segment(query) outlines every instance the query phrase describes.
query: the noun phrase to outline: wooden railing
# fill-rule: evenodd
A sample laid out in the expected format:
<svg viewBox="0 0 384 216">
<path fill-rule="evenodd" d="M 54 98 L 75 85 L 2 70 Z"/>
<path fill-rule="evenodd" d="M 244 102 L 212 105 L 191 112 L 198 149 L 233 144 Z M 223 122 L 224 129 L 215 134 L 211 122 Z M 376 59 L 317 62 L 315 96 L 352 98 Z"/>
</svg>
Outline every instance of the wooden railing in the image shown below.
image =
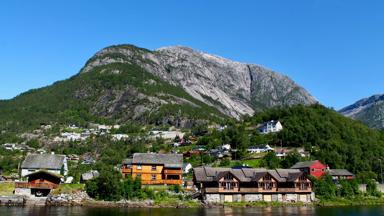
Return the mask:
<svg viewBox="0 0 384 216">
<path fill-rule="evenodd" d="M 57 184 L 49 183 L 38 183 L 22 182 L 15 182 L 15 187 L 18 188 L 28 188 L 45 189 L 54 189 L 58 187 L 58 185 Z"/>
<path fill-rule="evenodd" d="M 132 169 L 130 168 L 123 167 L 122 169 L 122 173 L 131 173 L 132 171 Z"/>
<path fill-rule="evenodd" d="M 182 170 L 180 170 L 182 169 L 178 170 L 164 169 L 164 174 L 173 174 L 182 175 Z"/>
<path fill-rule="evenodd" d="M 180 185 L 184 182 L 183 181 L 182 179 L 163 179 L 161 180 L 141 180 L 141 183 L 147 185 L 166 184 L 169 185 Z"/>
<path fill-rule="evenodd" d="M 306 192 L 310 192 L 312 191 L 311 188 L 304 189 L 302 190 L 298 188 L 278 188 L 278 192 L 287 193 L 295 193 Z"/>
</svg>

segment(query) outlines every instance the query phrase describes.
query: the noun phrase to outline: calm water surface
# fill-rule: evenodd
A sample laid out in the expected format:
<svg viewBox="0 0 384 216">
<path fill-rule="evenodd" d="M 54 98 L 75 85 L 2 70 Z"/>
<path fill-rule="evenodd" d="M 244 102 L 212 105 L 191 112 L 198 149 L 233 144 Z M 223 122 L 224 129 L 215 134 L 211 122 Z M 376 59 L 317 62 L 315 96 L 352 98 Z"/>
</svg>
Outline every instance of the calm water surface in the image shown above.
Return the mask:
<svg viewBox="0 0 384 216">
<path fill-rule="evenodd" d="M 262 215 L 269 216 L 292 215 L 341 216 L 347 215 L 356 216 L 384 216 L 384 206 L 380 207 L 329 207 L 325 208 L 305 207 L 278 207 L 256 208 L 231 208 L 217 209 L 219 208 L 211 209 L 170 209 L 166 208 L 162 209 L 147 209 L 103 208 L 70 207 L 0 207 L 0 216 L 30 216 L 92 216 L 123 216 L 127 215 L 132 216 L 145 216 L 149 215 L 158 216 L 213 216 L 221 215 L 228 216 L 241 216 Z"/>
</svg>

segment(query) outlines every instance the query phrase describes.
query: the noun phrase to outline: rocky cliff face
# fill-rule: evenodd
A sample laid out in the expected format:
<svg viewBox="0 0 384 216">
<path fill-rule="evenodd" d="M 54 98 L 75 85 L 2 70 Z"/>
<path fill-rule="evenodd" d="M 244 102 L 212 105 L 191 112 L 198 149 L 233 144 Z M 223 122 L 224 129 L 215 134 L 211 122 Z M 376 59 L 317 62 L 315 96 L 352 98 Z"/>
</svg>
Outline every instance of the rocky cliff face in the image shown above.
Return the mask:
<svg viewBox="0 0 384 216">
<path fill-rule="evenodd" d="M 361 99 L 355 103 L 340 110 L 339 112 L 345 116 L 361 121 L 369 126 L 373 128 L 382 129 L 384 128 L 384 95 L 375 95 L 368 98 Z"/>
<path fill-rule="evenodd" d="M 81 73 L 89 73 L 99 67 L 117 63 L 123 63 L 136 64 L 165 81 L 172 85 L 180 87 L 194 98 L 219 110 L 226 115 L 238 118 L 247 114 L 251 115 L 255 112 L 263 109 L 278 106 L 288 106 L 298 104 L 303 104 L 308 105 L 317 102 L 308 92 L 293 82 L 292 80 L 285 76 L 254 64 L 245 64 L 194 50 L 190 48 L 178 46 L 161 48 L 157 50 L 152 51 L 127 45 L 109 47 L 102 50 L 89 60 L 81 71 Z"/>
</svg>

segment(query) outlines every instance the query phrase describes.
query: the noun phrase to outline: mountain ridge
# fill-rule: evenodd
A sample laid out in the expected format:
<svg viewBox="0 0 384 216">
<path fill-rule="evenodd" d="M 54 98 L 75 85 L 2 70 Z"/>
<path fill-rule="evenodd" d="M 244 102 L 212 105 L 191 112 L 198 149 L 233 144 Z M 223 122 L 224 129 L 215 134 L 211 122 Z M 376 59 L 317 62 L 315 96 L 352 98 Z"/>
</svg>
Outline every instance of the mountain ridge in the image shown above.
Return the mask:
<svg viewBox="0 0 384 216">
<path fill-rule="evenodd" d="M 380 129 L 384 129 L 384 94 L 375 94 L 375 95 L 359 100 L 353 104 L 339 110 L 340 113 L 347 117 L 354 118 L 352 119 L 358 120 L 373 128 Z"/>
<path fill-rule="evenodd" d="M 0 128 L 0 130 L 20 130 L 24 128 L 33 128 L 40 124 L 51 124 L 56 122 L 62 124 L 78 124 L 83 125 L 89 122 L 104 122 L 124 124 L 131 121 L 137 121 L 142 124 L 167 124 L 179 127 L 191 127 L 196 124 L 209 121 L 218 122 L 229 117 L 240 119 L 243 115 L 252 115 L 256 112 L 273 107 L 288 106 L 299 104 L 308 105 L 318 103 L 308 92 L 288 77 L 257 65 L 241 63 L 185 47 L 164 47 L 153 51 L 131 45 L 113 45 L 99 51 L 87 61 L 78 73 L 66 80 L 58 81 L 51 85 L 25 92 L 14 98 L 0 103 L 0 121 L 5 122 Z"/>
<path fill-rule="evenodd" d="M 130 49 L 133 46 L 111 46 L 100 51 L 92 58 L 86 64 L 80 73 L 86 73 L 94 67 L 107 64 L 114 62 L 134 62 L 141 65 L 148 71 L 158 76 L 174 85 L 179 85 L 195 98 L 212 106 L 218 107 L 220 111 L 235 118 L 239 118 L 243 115 L 251 115 L 256 111 L 275 106 L 279 106 L 299 104 L 304 104 L 309 105 L 317 102 L 311 95 L 286 76 L 255 64 L 250 64 L 234 61 L 218 56 L 195 50 L 189 47 L 181 46 L 174 46 L 162 47 L 153 51 L 142 49 L 134 51 Z M 110 55 L 119 56 L 119 58 L 111 59 Z M 232 85 L 230 89 L 225 87 Z M 235 96 L 241 96 L 242 100 Z M 220 108 L 223 104 L 224 109 Z M 234 94 L 230 93 L 235 90 Z M 279 87 L 283 88 L 281 91 Z"/>
</svg>

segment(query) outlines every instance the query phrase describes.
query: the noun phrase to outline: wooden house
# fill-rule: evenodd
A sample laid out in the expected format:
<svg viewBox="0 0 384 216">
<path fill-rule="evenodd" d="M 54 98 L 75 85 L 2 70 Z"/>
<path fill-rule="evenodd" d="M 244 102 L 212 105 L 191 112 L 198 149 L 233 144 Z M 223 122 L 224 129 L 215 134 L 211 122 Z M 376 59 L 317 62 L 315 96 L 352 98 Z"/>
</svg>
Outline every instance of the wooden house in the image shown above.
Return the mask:
<svg viewBox="0 0 384 216">
<path fill-rule="evenodd" d="M 31 173 L 25 176 L 29 180 L 25 182 L 15 182 L 15 193 L 19 195 L 28 195 L 43 196 L 47 196 L 50 192 L 53 189 L 57 188 L 59 185 L 61 181 L 62 176 L 45 170 L 40 170 L 33 173 Z"/>
<path fill-rule="evenodd" d="M 290 168 L 293 169 L 298 169 L 304 172 L 317 178 L 319 178 L 327 173 L 326 172 L 327 167 L 326 165 L 321 163 L 319 160 L 314 160 L 316 161 L 309 161 L 299 162 Z"/>
<path fill-rule="evenodd" d="M 256 201 L 260 201 L 303 202 L 309 202 L 313 201 L 314 197 L 312 190 L 312 182 L 307 178 L 307 174 L 301 171 L 292 169 L 279 169 L 273 170 L 246 168 L 239 169 L 225 168 L 199 167 L 194 169 L 194 184 L 200 189 L 203 199 L 209 202 L 215 202 Z"/>
<path fill-rule="evenodd" d="M 20 174 L 22 178 L 23 178 L 30 174 L 40 170 L 45 170 L 59 175 L 63 175 L 66 176 L 68 172 L 67 159 L 65 155 L 45 154 L 29 154 L 22 163 L 21 166 L 21 172 Z"/>
<path fill-rule="evenodd" d="M 333 177 L 332 178 L 334 182 L 339 182 L 339 181 L 344 179 L 346 180 L 350 180 L 354 179 L 354 174 L 345 169 L 330 169 L 329 171 L 328 169 L 328 174 Z"/>
<path fill-rule="evenodd" d="M 182 178 L 183 170 L 183 156 L 180 154 L 168 154 L 146 153 L 135 153 L 132 159 L 127 159 L 123 161 L 122 168 L 122 174 L 125 176 L 129 175 L 133 178 L 139 177 L 143 185 L 181 185 L 183 182 Z"/>
</svg>

